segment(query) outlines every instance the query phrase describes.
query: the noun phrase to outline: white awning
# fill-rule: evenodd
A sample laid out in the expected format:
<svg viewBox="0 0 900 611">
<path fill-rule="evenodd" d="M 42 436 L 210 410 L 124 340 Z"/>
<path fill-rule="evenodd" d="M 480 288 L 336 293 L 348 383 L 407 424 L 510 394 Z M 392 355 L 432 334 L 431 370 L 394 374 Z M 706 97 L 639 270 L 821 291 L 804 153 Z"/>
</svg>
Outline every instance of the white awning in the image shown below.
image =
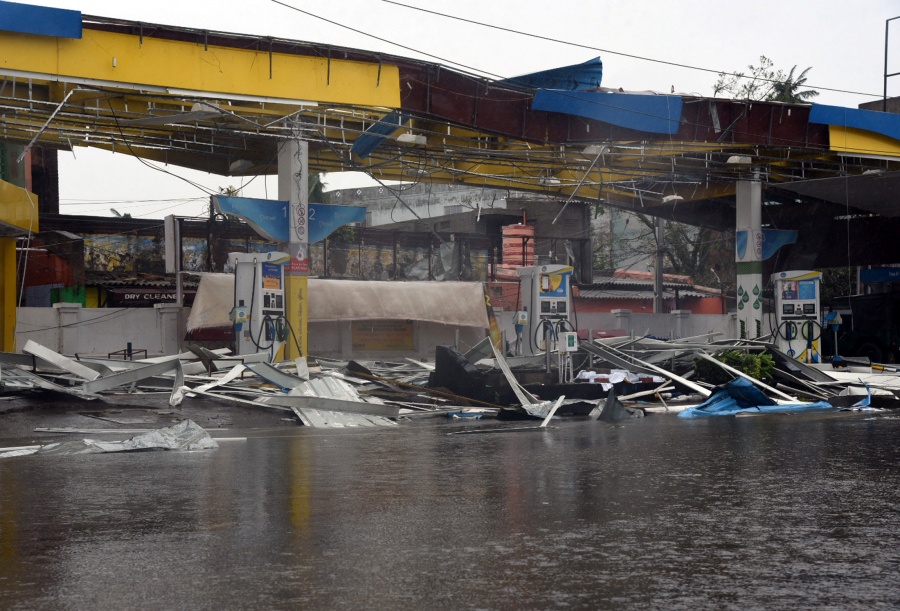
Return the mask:
<svg viewBox="0 0 900 611">
<path fill-rule="evenodd" d="M 364 320 L 410 320 L 489 329 L 483 284 L 473 282 L 404 282 L 335 280 L 309 278 L 309 322 Z M 229 315 L 233 306 L 234 274 L 200 274 L 201 278 L 187 324 L 188 332 L 203 328 L 231 326 Z"/>
</svg>

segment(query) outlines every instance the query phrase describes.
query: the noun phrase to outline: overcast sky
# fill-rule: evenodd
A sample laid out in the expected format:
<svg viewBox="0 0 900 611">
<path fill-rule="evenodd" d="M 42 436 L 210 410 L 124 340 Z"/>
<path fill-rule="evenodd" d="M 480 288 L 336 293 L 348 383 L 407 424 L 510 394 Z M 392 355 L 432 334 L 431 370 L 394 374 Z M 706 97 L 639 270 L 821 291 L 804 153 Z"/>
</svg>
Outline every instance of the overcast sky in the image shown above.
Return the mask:
<svg viewBox="0 0 900 611">
<path fill-rule="evenodd" d="M 26 3 L 72 9 L 87 14 L 171 25 L 318 42 L 354 48 L 374 50 L 441 63 L 498 79 L 581 62 L 600 55 L 604 64 L 603 86 L 628 89 L 712 95 L 718 72 L 744 71 L 764 54 L 785 71 L 796 65 L 799 71 L 811 66 L 807 85 L 821 92 L 815 102 L 852 107 L 882 97 L 885 71 L 885 28 L 887 19 L 900 16 L 898 0 L 752 0 L 745 2 L 702 0 L 502 0 L 456 0 L 450 3 L 421 0 L 215 0 L 156 0 L 149 2 L 114 0 L 30 0 Z M 209 201 L 200 190 L 180 180 L 148 169 L 129 156 L 79 148 L 73 153 L 60 152 L 61 212 L 69 214 L 111 215 L 110 208 L 142 218 L 161 218 L 168 214 L 203 215 Z M 240 186 L 240 179 L 169 168 L 211 189 L 229 185 Z M 900 72 L 900 18 L 890 24 L 888 73 Z M 417 7 L 529 34 L 512 33 L 427 13 L 408 7 Z M 331 189 L 358 185 L 360 180 L 332 175 L 326 181 Z M 244 194 L 253 198 L 265 195 L 262 177 L 250 184 Z M 888 96 L 900 96 L 900 75 L 888 80 Z M 277 192 L 275 177 L 268 178 L 268 196 Z"/>
</svg>

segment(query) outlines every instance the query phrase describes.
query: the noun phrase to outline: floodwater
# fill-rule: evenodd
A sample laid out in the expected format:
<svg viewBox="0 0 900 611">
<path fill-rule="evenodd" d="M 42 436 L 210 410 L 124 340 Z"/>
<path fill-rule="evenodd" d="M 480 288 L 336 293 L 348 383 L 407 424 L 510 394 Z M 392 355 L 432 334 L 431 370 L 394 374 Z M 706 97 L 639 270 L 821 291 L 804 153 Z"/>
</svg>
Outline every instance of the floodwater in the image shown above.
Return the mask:
<svg viewBox="0 0 900 611">
<path fill-rule="evenodd" d="M 590 420 L 559 420 L 546 430 L 474 434 L 447 433 L 523 425 L 493 421 L 416 420 L 391 429 L 341 430 L 308 429 L 284 421 L 267 428 L 229 429 L 212 435 L 248 438 L 221 442 L 218 451 L 190 453 L 158 452 L 71 456 L 29 456 L 0 460 L 0 609 L 423 609 L 626 608 L 699 609 L 896 608 L 900 605 L 899 414 L 838 413 L 690 420 L 664 414 L 612 425 Z"/>
</svg>

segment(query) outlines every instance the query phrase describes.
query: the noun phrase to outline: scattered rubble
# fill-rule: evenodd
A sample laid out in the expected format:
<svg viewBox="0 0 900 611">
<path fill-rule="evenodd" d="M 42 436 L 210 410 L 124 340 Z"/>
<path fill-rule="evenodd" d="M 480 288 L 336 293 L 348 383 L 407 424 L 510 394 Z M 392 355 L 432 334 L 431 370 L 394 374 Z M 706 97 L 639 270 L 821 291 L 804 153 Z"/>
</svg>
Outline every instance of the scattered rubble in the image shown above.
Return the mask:
<svg viewBox="0 0 900 611">
<path fill-rule="evenodd" d="M 544 429 L 551 417 L 587 417 L 611 424 L 658 413 L 680 412 L 683 417 L 798 411 L 812 409 L 879 409 L 900 407 L 900 377 L 890 368 L 841 363 L 812 365 L 798 362 L 764 342 L 743 340 L 722 341 L 708 335 L 672 341 L 651 338 L 610 337 L 582 343 L 574 357 L 566 357 L 566 366 L 574 365 L 568 381 L 559 375 L 559 356 L 506 357 L 487 340 L 463 355 L 453 347 L 437 346 L 434 364 L 407 359 L 396 362 L 311 359 L 268 363 L 265 354 L 234 357 L 225 350 L 209 351 L 195 346 L 183 354 L 131 361 L 65 356 L 29 341 L 21 354 L 0 353 L 0 397 L 25 400 L 47 393 L 63 395 L 82 401 L 113 401 L 123 394 L 168 393 L 171 408 L 196 398 L 249 406 L 274 413 L 304 426 L 326 428 L 393 427 L 407 419 L 442 416 L 454 419 L 542 420 Z M 762 382 L 714 358 L 718 353 L 735 350 L 770 355 L 775 364 L 772 379 Z M 699 362 L 712 364 L 733 381 L 718 387 L 698 377 Z M 111 447 L 85 441 L 82 449 Z"/>
<path fill-rule="evenodd" d="M 0 449 L 0 458 L 32 454 L 69 455 L 160 450 L 181 451 L 197 451 L 218 449 L 218 443 L 209 436 L 208 432 L 191 420 L 185 420 L 170 427 L 142 433 L 124 441 L 106 441 L 90 439 L 72 440 L 47 444 L 42 446 L 35 446 Z"/>
</svg>

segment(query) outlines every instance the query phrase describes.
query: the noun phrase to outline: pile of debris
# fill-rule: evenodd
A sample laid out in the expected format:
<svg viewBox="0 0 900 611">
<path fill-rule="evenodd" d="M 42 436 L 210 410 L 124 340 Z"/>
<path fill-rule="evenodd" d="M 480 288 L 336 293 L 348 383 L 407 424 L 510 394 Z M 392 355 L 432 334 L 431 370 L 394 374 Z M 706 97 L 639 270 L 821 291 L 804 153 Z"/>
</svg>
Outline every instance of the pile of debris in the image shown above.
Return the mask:
<svg viewBox="0 0 900 611">
<path fill-rule="evenodd" d="M 439 416 L 455 418 L 540 419 L 546 424 L 550 417 L 584 416 L 609 422 L 661 412 L 680 412 L 683 417 L 844 408 L 890 408 L 900 406 L 900 378 L 895 370 L 873 373 L 870 366 L 835 367 L 799 363 L 763 341 L 718 341 L 708 335 L 676 341 L 628 337 L 609 337 L 580 344 L 578 353 L 515 357 L 504 357 L 488 339 L 464 354 L 451 347 L 437 346 L 434 364 L 407 359 L 400 362 L 371 361 L 367 362 L 300 359 L 271 364 L 264 354 L 234 357 L 225 349 L 212 351 L 194 346 L 184 354 L 130 361 L 64 356 L 29 340 L 21 354 L 0 353 L 0 395 L 26 398 L 36 393 L 56 393 L 87 401 L 129 393 L 167 393 L 170 407 L 194 397 L 263 408 L 287 414 L 303 425 L 314 427 L 393 427 L 405 419 Z M 771 381 L 763 382 L 717 359 L 716 355 L 732 351 L 769 355 L 774 364 Z M 716 386 L 697 375 L 700 363 L 709 363 L 732 381 Z"/>
</svg>

